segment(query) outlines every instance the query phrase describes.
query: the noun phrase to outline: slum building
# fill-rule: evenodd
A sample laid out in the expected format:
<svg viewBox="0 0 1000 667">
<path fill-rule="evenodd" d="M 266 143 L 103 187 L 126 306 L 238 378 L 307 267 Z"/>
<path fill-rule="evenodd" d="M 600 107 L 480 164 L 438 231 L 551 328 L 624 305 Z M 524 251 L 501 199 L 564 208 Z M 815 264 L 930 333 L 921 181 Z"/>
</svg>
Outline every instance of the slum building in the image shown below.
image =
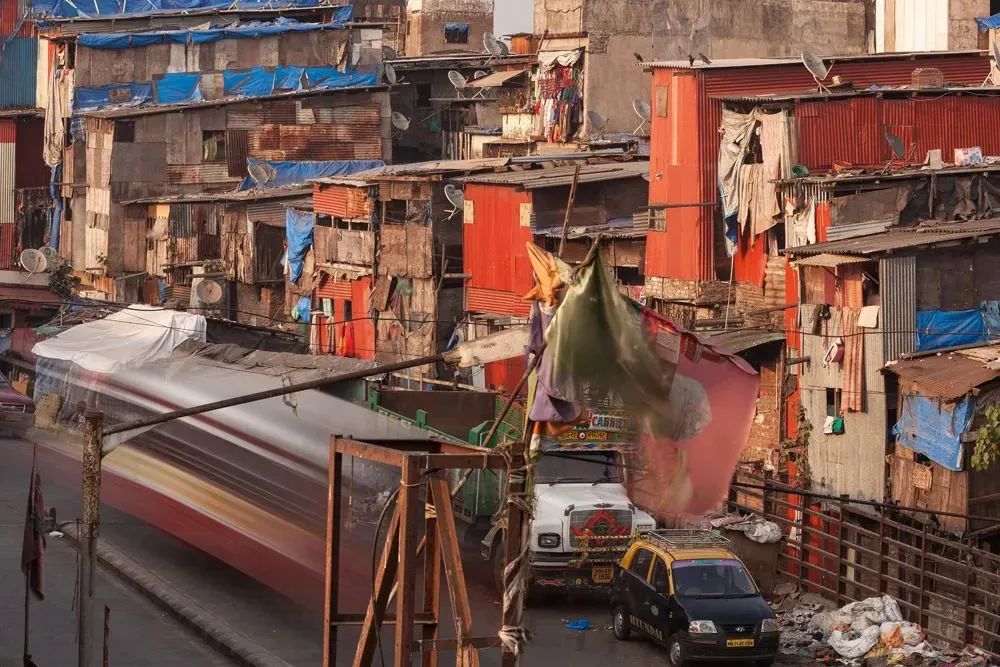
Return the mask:
<svg viewBox="0 0 1000 667">
<path fill-rule="evenodd" d="M 312 336 L 318 354 L 342 354 L 390 362 L 432 355 L 444 350 L 460 326 L 464 311 L 463 237 L 462 230 L 467 207 L 460 199 L 461 189 L 447 188 L 446 179 L 506 168 L 509 160 L 441 161 L 387 166 L 358 173 L 350 177 L 316 180 L 312 212 L 304 224 L 312 226 L 311 252 L 304 255 L 305 268 L 290 290 L 302 301 L 302 316 L 311 310 Z M 410 372 L 428 378 L 438 377 L 438 368 L 425 368 Z"/>
<path fill-rule="evenodd" d="M 409 128 L 394 128 L 394 153 L 398 161 L 459 160 L 506 156 L 486 150 L 485 145 L 499 139 L 502 132 L 502 112 L 523 102 L 527 70 L 535 60 L 533 55 L 494 56 L 482 53 L 468 54 L 463 53 L 399 58 L 389 61 L 401 84 L 393 88 L 393 110 L 407 119 Z M 453 71 L 467 83 L 461 87 L 455 86 Z"/>
<path fill-rule="evenodd" d="M 482 50 L 484 33 L 492 33 L 494 25 L 494 0 L 410 0 L 407 4 L 408 12 L 405 56 L 423 56 L 451 52 L 478 52 Z"/>
<path fill-rule="evenodd" d="M 80 32 L 84 27 L 59 23 L 55 38 L 68 65 L 54 73 L 60 92 L 48 109 L 70 121 L 54 130 L 49 146 L 65 146 L 52 157 L 63 174 L 62 257 L 74 267 L 88 294 L 113 299 L 118 291 L 133 293 L 136 285 L 118 286 L 121 278 L 137 283 L 166 275 L 165 285 L 185 285 L 185 270 L 172 277 L 171 269 L 219 258 L 218 219 L 195 216 L 183 224 L 166 224 L 161 209 L 150 209 L 150 199 L 233 190 L 248 178 L 248 159 L 281 164 L 300 161 L 355 162 L 366 168 L 390 159 L 388 99 L 377 73 L 382 57 L 381 29 L 350 27 L 351 8 L 312 8 L 312 23 L 278 16 L 268 23 L 235 23 L 228 17 L 226 27 L 198 27 L 185 30 L 142 30 L 135 32 Z M 266 181 L 278 172 L 266 166 L 257 176 Z M 243 189 L 269 183 L 249 181 Z M 162 243 L 174 249 L 165 257 Z"/>
<path fill-rule="evenodd" d="M 49 177 L 41 158 L 43 119 L 40 109 L 45 104 L 46 86 L 44 67 L 48 54 L 44 44 L 37 38 L 29 16 L 31 5 L 23 0 L 0 0 L 0 141 L 0 269 L 17 269 L 19 252 L 25 248 L 40 248 L 45 245 L 48 232 Z"/>
<path fill-rule="evenodd" d="M 535 283 L 525 244 L 532 243 L 556 253 L 559 249 L 566 220 L 566 209 L 574 179 L 579 180 L 574 205 L 567 227 L 563 258 L 570 262 L 582 262 L 595 238 L 600 235 L 602 258 L 614 273 L 621 289 L 636 299 L 643 284 L 646 224 L 640 210 L 645 207 L 647 162 L 609 162 L 605 164 L 580 164 L 578 178 L 573 164 L 471 176 L 462 180 L 465 194 L 465 215 L 463 219 L 464 270 L 467 279 L 465 307 L 469 321 L 466 336 L 470 341 L 513 323 L 527 321 L 532 303 L 523 299 Z M 487 364 L 481 381 L 485 387 L 513 389 L 524 371 L 523 359 Z M 513 163 L 528 164 L 523 159 L 513 158 Z M 581 153 L 575 159 L 585 159 L 589 154 Z"/>
<path fill-rule="evenodd" d="M 758 327 L 791 329 L 789 304 L 795 303 L 795 283 L 779 251 L 786 246 L 789 233 L 774 181 L 794 174 L 792 170 L 832 168 L 831 152 L 846 163 L 856 159 L 851 147 L 868 146 L 882 154 L 881 126 L 860 117 L 825 123 L 826 106 L 802 108 L 807 115 L 790 123 L 774 113 L 761 116 L 744 136 L 741 131 L 739 99 L 748 97 L 751 107 L 783 93 L 802 95 L 816 84 L 799 59 L 758 60 L 714 61 L 710 64 L 675 61 L 647 64 L 653 75 L 648 234 L 646 248 L 646 296 L 655 310 L 688 326 L 705 328 Z M 839 57 L 825 60 L 853 90 L 872 86 L 910 86 L 917 70 L 936 72 L 943 80 L 962 85 L 979 85 L 990 69 L 988 60 L 982 52 Z M 750 178 L 752 196 L 719 198 L 719 173 L 730 179 Z M 783 415 L 783 440 L 797 433 L 798 406 L 787 406 Z M 878 498 L 883 494 L 873 475 L 864 484 L 846 483 L 843 492 L 857 493 L 861 487 Z M 787 372 L 794 373 L 795 361 L 802 356 L 800 345 L 789 339 Z M 802 152 L 826 149 L 826 162 L 803 162 Z M 848 131 L 847 127 L 867 127 L 874 138 Z M 731 179 L 729 193 L 738 192 Z M 728 130 L 720 141 L 719 127 Z M 800 123 L 811 130 L 802 135 Z M 832 93 L 831 105 L 842 90 Z M 735 143 L 741 136 L 748 144 Z"/>
</svg>

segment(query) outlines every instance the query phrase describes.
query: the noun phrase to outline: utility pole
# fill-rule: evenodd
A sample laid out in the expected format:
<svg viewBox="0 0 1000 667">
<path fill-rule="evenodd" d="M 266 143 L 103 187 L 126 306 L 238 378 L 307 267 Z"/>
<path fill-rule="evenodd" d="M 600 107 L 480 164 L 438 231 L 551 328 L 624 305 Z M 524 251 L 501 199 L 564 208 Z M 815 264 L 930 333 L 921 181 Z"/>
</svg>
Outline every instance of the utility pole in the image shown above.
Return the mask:
<svg viewBox="0 0 1000 667">
<path fill-rule="evenodd" d="M 82 462 L 82 502 L 83 518 L 80 533 L 80 575 L 78 621 L 78 667 L 92 667 L 91 638 L 94 580 L 96 565 L 96 544 L 99 533 L 100 520 L 101 466 L 102 452 L 101 445 L 104 416 L 102 412 L 88 410 L 85 415 L 85 426 Z"/>
</svg>

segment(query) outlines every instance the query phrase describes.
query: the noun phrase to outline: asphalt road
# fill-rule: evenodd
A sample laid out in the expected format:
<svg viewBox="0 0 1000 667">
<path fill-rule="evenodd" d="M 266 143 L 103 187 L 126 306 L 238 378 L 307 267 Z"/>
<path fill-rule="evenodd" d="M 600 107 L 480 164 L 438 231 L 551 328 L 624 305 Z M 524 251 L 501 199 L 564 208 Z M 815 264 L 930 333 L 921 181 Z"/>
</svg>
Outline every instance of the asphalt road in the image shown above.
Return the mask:
<svg viewBox="0 0 1000 667">
<path fill-rule="evenodd" d="M 220 617 L 243 634 L 294 666 L 312 667 L 321 663 L 322 612 L 303 608 L 212 557 L 189 546 L 155 528 L 106 506 L 102 513 L 102 538 L 188 595 L 209 612 Z M 526 626 L 534 636 L 520 664 L 530 667 L 572 663 L 576 667 L 606 667 L 610 664 L 626 664 L 636 667 L 666 664 L 665 651 L 645 641 L 618 642 L 611 636 L 608 609 L 601 597 L 579 595 L 570 597 L 550 596 L 533 604 L 526 613 Z M 487 569 L 475 553 L 466 553 L 465 562 L 475 623 L 474 634 L 494 635 L 500 616 L 499 601 Z M 73 520 L 80 512 L 77 477 L 67 478 L 66 472 L 42 469 L 46 504 L 55 507 L 60 521 Z M 31 445 L 22 441 L 0 440 L 0 454 L 11 473 L 0 478 L 5 485 L 16 485 L 21 478 L 27 484 Z M 371 553 L 370 529 L 357 531 L 344 558 L 355 561 L 352 568 L 370 569 Z M 345 582 L 342 600 L 349 610 L 362 611 L 370 594 L 370 581 L 356 578 Z M 357 631 L 343 630 L 337 664 L 349 664 L 357 641 Z M 592 629 L 580 632 L 565 628 L 566 620 L 589 620 Z M 498 650 L 483 651 L 481 665 L 499 665 Z M 391 659 L 391 627 L 384 632 L 382 644 L 386 662 Z M 27 490 L 2 488 L 3 497 L 23 497 Z M 192 666 L 227 664 L 207 657 L 203 662 L 189 662 Z M 112 662 L 117 667 L 130 667 L 131 662 Z M 445 658 L 440 665 L 453 664 Z M 447 609 L 447 595 L 441 596 Z"/>
</svg>

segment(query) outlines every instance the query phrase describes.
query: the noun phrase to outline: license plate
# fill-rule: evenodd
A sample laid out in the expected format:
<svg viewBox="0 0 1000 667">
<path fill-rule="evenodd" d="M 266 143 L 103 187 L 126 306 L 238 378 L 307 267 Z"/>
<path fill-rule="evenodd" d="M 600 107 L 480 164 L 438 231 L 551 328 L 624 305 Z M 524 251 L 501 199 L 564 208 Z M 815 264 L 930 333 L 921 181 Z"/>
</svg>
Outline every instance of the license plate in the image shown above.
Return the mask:
<svg viewBox="0 0 1000 667">
<path fill-rule="evenodd" d="M 614 566 L 596 566 L 592 568 L 592 578 L 595 583 L 600 584 L 606 584 L 612 582 L 614 575 Z"/>
<path fill-rule="evenodd" d="M 727 647 L 735 648 L 740 647 L 752 647 L 756 644 L 754 639 L 728 639 L 727 642 Z"/>
</svg>

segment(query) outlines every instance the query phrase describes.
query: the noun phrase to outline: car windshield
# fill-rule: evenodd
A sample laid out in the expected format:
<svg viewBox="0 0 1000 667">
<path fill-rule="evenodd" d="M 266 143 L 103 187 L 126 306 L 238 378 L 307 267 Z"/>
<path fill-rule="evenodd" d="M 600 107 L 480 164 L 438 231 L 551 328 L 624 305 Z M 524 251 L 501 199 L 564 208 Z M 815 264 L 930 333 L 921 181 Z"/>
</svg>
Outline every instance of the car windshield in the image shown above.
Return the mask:
<svg viewBox="0 0 1000 667">
<path fill-rule="evenodd" d="M 699 559 L 674 562 L 672 568 L 676 595 L 683 597 L 736 597 L 756 595 L 758 590 L 742 564 L 736 560 L 724 559 Z"/>
<path fill-rule="evenodd" d="M 615 451 L 587 451 L 569 450 L 543 455 L 534 468 L 535 482 L 547 484 L 562 483 L 622 483 L 621 469 L 617 465 Z"/>
</svg>

